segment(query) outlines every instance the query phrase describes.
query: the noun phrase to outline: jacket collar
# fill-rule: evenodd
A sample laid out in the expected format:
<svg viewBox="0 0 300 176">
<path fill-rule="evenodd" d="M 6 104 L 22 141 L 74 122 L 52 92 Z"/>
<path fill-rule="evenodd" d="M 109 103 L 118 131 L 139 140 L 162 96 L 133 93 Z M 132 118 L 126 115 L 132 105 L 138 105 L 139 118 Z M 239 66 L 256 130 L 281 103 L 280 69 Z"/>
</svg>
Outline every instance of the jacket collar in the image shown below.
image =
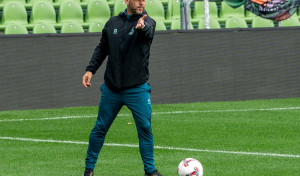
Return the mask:
<svg viewBox="0 0 300 176">
<path fill-rule="evenodd" d="M 130 18 L 129 20 L 127 18 L 125 13 L 124 12 L 126 9 L 125 10 L 119 13 L 119 16 L 123 19 L 125 20 L 132 21 L 138 20 L 140 18 L 144 15 L 147 15 L 147 13 L 145 9 L 142 13 L 143 14 L 133 14 Z"/>
</svg>

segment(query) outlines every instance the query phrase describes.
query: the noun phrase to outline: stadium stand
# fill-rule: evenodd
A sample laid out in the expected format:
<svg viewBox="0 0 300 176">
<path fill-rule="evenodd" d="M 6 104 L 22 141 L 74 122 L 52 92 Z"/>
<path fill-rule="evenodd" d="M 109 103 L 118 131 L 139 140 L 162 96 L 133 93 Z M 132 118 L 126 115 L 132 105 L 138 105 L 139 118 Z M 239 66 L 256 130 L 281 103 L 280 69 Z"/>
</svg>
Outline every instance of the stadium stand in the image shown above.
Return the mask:
<svg viewBox="0 0 300 176">
<path fill-rule="evenodd" d="M 156 21 L 156 31 L 158 31 L 167 30 L 167 29 L 163 21 L 157 20 Z"/>
<path fill-rule="evenodd" d="M 166 19 L 170 20 L 175 19 L 180 19 L 180 0 L 169 0 L 168 3 L 166 15 Z"/>
<path fill-rule="evenodd" d="M 118 0 L 107 0 L 108 2 L 108 3 L 112 4 L 116 4 L 114 3 Z"/>
<path fill-rule="evenodd" d="M 165 24 L 169 24 L 170 23 L 175 19 L 180 19 L 180 0 L 169 0 L 167 5 L 166 12 L 165 11 L 166 17 Z M 191 8 L 190 10 L 190 17 L 191 21 L 193 20 L 191 15 Z"/>
<path fill-rule="evenodd" d="M 9 24 L 26 24 L 28 23 L 27 18 L 27 13 L 25 7 L 22 3 L 18 2 L 6 2 L 4 5 L 2 15 L 2 24 L 6 25 Z"/>
<path fill-rule="evenodd" d="M 220 29 L 221 27 L 218 21 L 218 19 L 214 19 L 212 17 L 209 21 L 210 27 L 210 29 Z M 205 29 L 205 19 L 203 18 L 199 21 L 198 28 L 199 29 Z"/>
<path fill-rule="evenodd" d="M 248 26 L 245 20 L 242 18 L 234 17 L 236 18 L 230 18 L 226 19 L 225 28 L 248 28 Z"/>
<path fill-rule="evenodd" d="M 67 0 L 54 0 L 54 2 L 60 4 L 65 1 Z M 78 0 L 71 0 L 71 1 L 80 3 L 82 1 Z"/>
<path fill-rule="evenodd" d="M 58 17 L 57 22 L 62 24 L 63 23 L 77 23 L 81 24 L 84 23 L 83 19 L 83 11 L 81 5 L 76 1 L 68 0 L 62 1 L 59 9 L 59 13 Z"/>
<path fill-rule="evenodd" d="M 125 10 L 127 6 L 125 2 L 123 1 L 125 0 L 116 0 L 113 8 L 113 16 L 115 16 L 119 14 L 121 12 Z"/>
<path fill-rule="evenodd" d="M 281 21 L 281 27 L 285 27 L 296 26 L 300 26 L 300 23 L 298 17 L 295 15 L 297 14 L 294 15 L 291 17 L 285 20 Z"/>
<path fill-rule="evenodd" d="M 160 0 L 146 0 L 146 8 L 145 8 L 149 16 L 156 20 L 156 21 L 159 20 L 165 21 L 165 14 L 163 5 Z"/>
<path fill-rule="evenodd" d="M 200 19 L 204 18 L 204 2 L 202 1 L 196 1 L 194 5 L 193 15 L 193 19 L 197 19 L 199 21 Z M 218 18 L 218 8 L 216 2 L 209 2 L 209 12 L 210 18 Z"/>
<path fill-rule="evenodd" d="M 37 34 L 52 33 L 57 33 L 57 32 L 53 24 L 35 24 L 33 28 L 33 34 Z"/>
<path fill-rule="evenodd" d="M 233 8 L 223 1 L 224 2 L 221 2 L 220 14 L 220 18 L 227 18 L 231 17 L 240 18 L 244 18 L 245 16 L 244 5 L 241 6 L 237 8 Z"/>
<path fill-rule="evenodd" d="M 34 4 L 36 2 L 43 2 L 53 4 L 53 1 L 51 0 L 27 0 L 27 4 Z"/>
<path fill-rule="evenodd" d="M 252 21 L 252 28 L 267 27 L 274 27 L 274 24 L 272 20 L 267 19 L 260 17 L 256 16 L 258 17 L 254 17 Z"/>
<path fill-rule="evenodd" d="M 5 29 L 4 33 L 7 34 L 28 34 L 28 31 L 25 25 L 19 24 L 10 24 L 6 26 Z"/>
<path fill-rule="evenodd" d="M 37 1 L 33 4 L 30 17 L 30 23 L 33 24 L 41 23 L 54 24 L 56 23 L 56 13 L 54 8 L 53 5 L 48 2 L 45 2 Z"/>
<path fill-rule="evenodd" d="M 96 22 L 100 22 L 104 23 L 105 22 L 110 18 L 111 12 L 109 6 L 105 0 L 90 0 L 88 3 L 85 16 L 85 22 L 88 23 Z"/>
<path fill-rule="evenodd" d="M 257 17 L 257 15 L 247 10 L 245 10 L 245 16 L 246 18 L 250 18 Z"/>
<path fill-rule="evenodd" d="M 26 26 L 28 33 L 33 33 L 34 24 L 53 24 L 58 33 L 59 33 L 64 23 L 78 23 L 83 27 L 85 32 L 97 32 L 102 31 L 102 28 L 106 21 L 112 16 L 117 15 L 126 8 L 125 0 L 26 0 L 0 0 L 0 34 L 5 34 L 4 30 L 8 24 L 22 24 Z M 247 26 L 255 28 L 259 27 L 296 26 L 300 26 L 299 22 L 300 16 L 296 14 L 288 20 L 281 21 L 280 23 L 264 20 L 256 15 L 244 9 L 244 5 L 237 8 L 231 7 L 223 1 L 221 2 L 209 2 L 210 19 L 217 19 L 218 23 L 216 20 L 211 20 L 211 29 L 228 28 L 233 28 L 232 25 L 226 25 L 228 19 L 233 18 L 235 19 L 240 18 L 247 22 Z M 146 9 L 149 15 L 158 22 L 157 30 L 180 29 L 180 0 L 146 0 Z M 191 28 L 194 29 L 204 29 L 204 25 L 203 21 L 204 15 L 204 1 L 195 1 L 191 6 L 190 12 Z M 232 24 L 237 25 L 236 22 Z M 244 23 L 242 26 L 245 27 Z M 162 21 L 164 25 L 161 24 Z"/>
<path fill-rule="evenodd" d="M 255 14 L 247 10 L 245 10 L 245 15 L 244 19 L 245 19 L 247 23 L 252 23 L 252 20 L 256 17 L 260 17 Z"/>
<path fill-rule="evenodd" d="M 9 3 L 12 2 L 18 2 L 23 4 L 23 6 L 26 2 L 26 0 L 2 0 L 2 3 L 5 4 L 9 2 Z"/>
<path fill-rule="evenodd" d="M 173 30 L 177 30 L 181 29 L 181 23 L 180 19 L 174 19 L 176 20 L 172 20 L 170 29 Z M 191 22 L 190 24 L 190 29 L 193 29 L 194 28 Z"/>
<path fill-rule="evenodd" d="M 64 23 L 61 28 L 61 33 L 84 33 L 84 30 L 81 24 L 77 23 Z"/>
<path fill-rule="evenodd" d="M 103 23 L 92 23 L 89 25 L 88 32 L 102 32 L 102 28 L 103 29 L 105 24 Z"/>
</svg>

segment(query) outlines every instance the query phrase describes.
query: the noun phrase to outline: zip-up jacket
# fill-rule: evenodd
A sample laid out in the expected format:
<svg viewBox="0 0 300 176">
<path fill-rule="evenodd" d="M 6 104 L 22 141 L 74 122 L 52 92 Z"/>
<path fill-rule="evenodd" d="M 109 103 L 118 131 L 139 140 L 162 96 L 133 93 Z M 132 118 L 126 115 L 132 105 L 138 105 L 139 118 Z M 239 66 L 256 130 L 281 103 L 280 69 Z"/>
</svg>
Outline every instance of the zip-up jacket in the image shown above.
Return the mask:
<svg viewBox="0 0 300 176">
<path fill-rule="evenodd" d="M 133 14 L 128 20 L 124 12 L 122 12 L 118 15 L 110 18 L 105 25 L 102 31 L 102 36 L 99 43 L 96 47 L 88 66 L 86 67 L 86 71 L 90 71 L 94 74 L 108 55 L 108 59 L 104 77 L 105 83 L 110 89 L 116 92 L 135 87 L 146 83 L 149 77 L 149 72 L 148 68 L 150 52 L 150 48 L 154 35 L 156 22 L 148 16 L 144 20 L 145 25 L 143 29 L 135 29 L 137 23 L 140 18 L 148 12 L 145 11 L 141 14 Z"/>
</svg>

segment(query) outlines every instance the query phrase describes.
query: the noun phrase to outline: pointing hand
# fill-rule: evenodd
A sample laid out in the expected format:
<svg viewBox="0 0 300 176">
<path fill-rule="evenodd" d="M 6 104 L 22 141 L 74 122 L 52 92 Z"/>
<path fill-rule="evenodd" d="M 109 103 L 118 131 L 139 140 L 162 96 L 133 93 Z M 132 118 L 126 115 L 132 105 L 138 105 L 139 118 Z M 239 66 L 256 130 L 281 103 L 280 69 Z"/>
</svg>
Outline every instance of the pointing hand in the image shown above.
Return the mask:
<svg viewBox="0 0 300 176">
<path fill-rule="evenodd" d="M 142 29 L 144 26 L 144 21 L 147 16 L 148 15 L 145 15 L 139 19 L 135 28 L 138 29 Z"/>
</svg>

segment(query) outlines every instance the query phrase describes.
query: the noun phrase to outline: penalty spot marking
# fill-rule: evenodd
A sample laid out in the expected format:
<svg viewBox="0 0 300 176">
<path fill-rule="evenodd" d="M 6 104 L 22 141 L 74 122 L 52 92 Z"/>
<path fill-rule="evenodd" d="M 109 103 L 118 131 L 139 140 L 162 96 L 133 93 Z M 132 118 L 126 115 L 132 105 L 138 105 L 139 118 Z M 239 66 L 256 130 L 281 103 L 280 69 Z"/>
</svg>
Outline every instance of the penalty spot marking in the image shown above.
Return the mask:
<svg viewBox="0 0 300 176">
<path fill-rule="evenodd" d="M 275 111 L 292 110 L 296 110 L 300 109 L 300 107 L 288 107 L 284 108 L 274 108 L 256 109 L 241 109 L 223 110 L 198 110 L 178 111 L 160 112 L 153 112 L 152 115 L 160 115 L 179 114 L 198 113 L 209 113 L 236 112 L 242 112 L 261 111 Z M 23 119 L 6 119 L 0 120 L 0 122 L 5 122 L 24 121 L 35 121 L 54 120 L 73 119 L 90 118 L 94 118 L 98 116 L 96 115 L 87 115 L 85 116 L 71 116 L 57 117 L 41 118 Z M 118 116 L 131 116 L 131 114 L 118 114 Z"/>
<path fill-rule="evenodd" d="M 283 154 L 271 153 L 248 152 L 234 151 L 211 150 L 203 149 L 180 148 L 173 147 L 155 146 L 154 146 L 155 149 L 171 150 L 184 151 L 198 152 L 217 153 L 231 154 L 244 155 L 248 155 L 267 156 L 276 157 L 295 158 L 300 158 L 300 155 Z M 26 138 L 8 137 L 0 137 L 0 140 L 7 140 L 20 141 L 35 142 L 54 143 L 74 144 L 88 145 L 88 142 L 72 141 L 51 140 L 39 139 Z M 127 147 L 133 148 L 137 148 L 139 147 L 138 145 L 128 144 L 105 143 L 104 143 L 105 146 Z"/>
</svg>

